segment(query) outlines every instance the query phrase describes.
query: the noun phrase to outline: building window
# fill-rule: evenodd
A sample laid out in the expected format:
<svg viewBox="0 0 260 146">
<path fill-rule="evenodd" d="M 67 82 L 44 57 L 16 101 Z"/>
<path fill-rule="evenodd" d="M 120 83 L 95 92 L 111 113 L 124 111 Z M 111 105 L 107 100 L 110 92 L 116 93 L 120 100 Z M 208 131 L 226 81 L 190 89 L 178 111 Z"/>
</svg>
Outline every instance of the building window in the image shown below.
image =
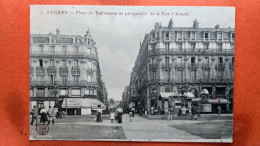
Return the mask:
<svg viewBox="0 0 260 146">
<path fill-rule="evenodd" d="M 191 71 L 191 81 L 194 82 L 196 81 L 196 71 Z"/>
<path fill-rule="evenodd" d="M 195 57 L 191 57 L 191 64 L 194 64 L 195 62 Z"/>
<path fill-rule="evenodd" d="M 53 55 L 55 52 L 55 46 L 51 46 L 50 49 L 50 51 Z"/>
<path fill-rule="evenodd" d="M 75 75 L 73 76 L 74 80 L 74 83 L 79 83 L 79 75 Z"/>
<path fill-rule="evenodd" d="M 90 89 L 90 95 L 94 95 L 94 89 Z"/>
<path fill-rule="evenodd" d="M 54 60 L 52 58 L 50 61 L 50 66 L 56 66 L 54 64 Z"/>
<path fill-rule="evenodd" d="M 43 45 L 39 45 L 40 54 L 41 53 L 43 53 L 43 50 L 44 46 Z"/>
<path fill-rule="evenodd" d="M 67 47 L 66 46 L 62 46 L 62 50 L 63 54 L 67 54 Z"/>
<path fill-rule="evenodd" d="M 165 87 L 165 92 L 171 92 L 171 91 L 169 87 Z"/>
<path fill-rule="evenodd" d="M 219 57 L 219 63 L 222 64 L 223 62 L 223 58 L 221 57 Z"/>
<path fill-rule="evenodd" d="M 207 31 L 204 36 L 206 40 L 207 39 L 209 38 L 209 33 Z"/>
<path fill-rule="evenodd" d="M 66 61 L 67 60 L 62 60 L 62 66 L 65 67 L 67 66 Z"/>
<path fill-rule="evenodd" d="M 177 48 L 180 49 L 178 50 L 182 52 L 182 43 L 178 43 L 177 46 Z"/>
<path fill-rule="evenodd" d="M 223 79 L 223 71 L 219 70 L 221 71 L 218 71 L 218 79 Z"/>
<path fill-rule="evenodd" d="M 195 49 L 196 44 L 195 43 L 191 43 L 191 51 L 194 52 L 195 50 Z"/>
<path fill-rule="evenodd" d="M 74 67 L 78 67 L 78 60 L 74 60 Z"/>
<path fill-rule="evenodd" d="M 77 55 L 79 53 L 79 49 L 78 46 L 74 46 L 74 50 Z"/>
<path fill-rule="evenodd" d="M 232 65 L 234 65 L 234 57 L 232 57 Z"/>
<path fill-rule="evenodd" d="M 169 66 L 170 63 L 168 62 L 170 62 L 169 59 L 170 61 L 169 57 L 165 57 L 165 65 L 168 66 Z"/>
<path fill-rule="evenodd" d="M 43 65 L 43 60 L 39 60 L 39 66 L 42 67 Z"/>
<path fill-rule="evenodd" d="M 154 71 L 152 71 L 152 79 L 156 79 L 156 72 Z"/>
<path fill-rule="evenodd" d="M 87 75 L 87 80 L 88 82 L 92 82 L 92 76 L 88 74 Z"/>
<path fill-rule="evenodd" d="M 152 64 L 155 64 L 155 58 L 152 58 Z"/>
<path fill-rule="evenodd" d="M 207 81 L 210 77 L 209 71 L 204 71 L 204 77 Z"/>
<path fill-rule="evenodd" d="M 235 33 L 232 33 L 232 39 L 235 39 Z"/>
<path fill-rule="evenodd" d="M 50 75 L 51 84 L 54 84 L 55 80 L 55 75 Z"/>
<path fill-rule="evenodd" d="M 205 57 L 205 63 L 209 63 L 209 57 Z"/>
<path fill-rule="evenodd" d="M 167 43 L 165 45 L 165 51 L 168 52 L 169 52 L 169 45 L 171 44 Z"/>
<path fill-rule="evenodd" d="M 65 84 L 67 83 L 67 76 L 65 75 L 60 76 L 62 77 L 62 83 Z"/>
</svg>

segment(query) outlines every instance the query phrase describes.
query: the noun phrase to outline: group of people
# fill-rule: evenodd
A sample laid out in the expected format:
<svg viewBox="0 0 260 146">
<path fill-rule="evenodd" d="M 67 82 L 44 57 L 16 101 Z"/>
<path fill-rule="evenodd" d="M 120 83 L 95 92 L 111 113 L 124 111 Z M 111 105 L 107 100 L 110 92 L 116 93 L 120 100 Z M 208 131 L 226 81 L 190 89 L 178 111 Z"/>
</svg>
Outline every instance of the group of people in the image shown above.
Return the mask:
<svg viewBox="0 0 260 146">
<path fill-rule="evenodd" d="M 122 123 L 122 120 L 123 110 L 119 105 L 116 110 L 113 109 L 110 114 L 110 119 L 112 124 L 115 119 L 118 123 Z"/>
<path fill-rule="evenodd" d="M 31 114 L 32 116 L 31 125 L 35 124 L 34 123 L 34 119 L 36 122 L 36 126 L 38 123 L 38 117 L 40 114 L 40 123 L 46 123 L 47 121 L 47 124 L 50 124 L 51 120 L 53 125 L 54 125 L 54 119 L 56 118 L 55 116 L 55 112 L 54 110 L 50 105 L 48 110 L 46 110 L 46 108 L 44 106 L 39 108 L 39 110 L 35 105 L 34 108 L 33 107 Z"/>
</svg>

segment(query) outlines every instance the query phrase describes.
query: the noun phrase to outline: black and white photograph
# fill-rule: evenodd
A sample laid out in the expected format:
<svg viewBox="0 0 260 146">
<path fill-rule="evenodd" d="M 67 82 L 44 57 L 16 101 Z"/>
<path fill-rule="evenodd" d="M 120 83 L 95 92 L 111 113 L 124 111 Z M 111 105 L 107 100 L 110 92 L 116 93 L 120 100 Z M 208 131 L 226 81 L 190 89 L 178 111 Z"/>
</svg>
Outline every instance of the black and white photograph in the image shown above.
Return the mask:
<svg viewBox="0 0 260 146">
<path fill-rule="evenodd" d="M 233 110 L 235 34 L 235 7 L 177 6 L 108 6 L 64 5 L 30 5 L 30 62 L 30 127 L 30 140 L 62 140 L 85 141 L 144 141 L 167 142 L 220 142 L 231 143 L 233 139 Z"/>
</svg>

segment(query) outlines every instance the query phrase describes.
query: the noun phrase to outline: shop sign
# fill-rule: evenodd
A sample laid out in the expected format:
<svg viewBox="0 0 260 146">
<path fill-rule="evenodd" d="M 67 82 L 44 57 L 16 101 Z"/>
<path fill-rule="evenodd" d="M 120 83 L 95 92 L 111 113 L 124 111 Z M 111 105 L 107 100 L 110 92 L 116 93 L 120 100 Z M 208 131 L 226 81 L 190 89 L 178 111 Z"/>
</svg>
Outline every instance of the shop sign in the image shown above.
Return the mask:
<svg viewBox="0 0 260 146">
<path fill-rule="evenodd" d="M 212 112 L 212 108 L 211 104 L 201 104 L 201 111 L 199 112 Z"/>
</svg>

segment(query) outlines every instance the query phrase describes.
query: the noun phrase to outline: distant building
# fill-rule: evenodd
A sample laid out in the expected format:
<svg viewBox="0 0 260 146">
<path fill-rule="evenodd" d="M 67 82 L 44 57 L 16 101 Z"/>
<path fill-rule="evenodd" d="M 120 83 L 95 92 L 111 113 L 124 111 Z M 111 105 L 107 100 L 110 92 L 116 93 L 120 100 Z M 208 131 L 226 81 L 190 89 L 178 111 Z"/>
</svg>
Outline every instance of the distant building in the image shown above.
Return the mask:
<svg viewBox="0 0 260 146">
<path fill-rule="evenodd" d="M 203 28 L 199 27 L 199 22 L 195 20 L 192 27 L 175 27 L 171 19 L 167 27 L 163 27 L 160 23 L 156 23 L 153 30 L 148 34 L 146 34 L 142 43 L 133 69 L 131 75 L 128 91 L 130 95 L 128 103 L 135 103 L 136 106 L 138 102 L 150 113 L 152 106 L 159 108 L 166 113 L 168 111 L 169 105 L 176 107 L 178 107 L 180 101 L 173 101 L 171 100 L 173 96 L 180 96 L 183 87 L 187 86 L 185 92 L 189 92 L 197 98 L 201 98 L 200 94 L 204 88 L 209 95 L 207 96 L 211 99 L 213 112 L 218 104 L 221 104 L 223 111 L 230 111 L 233 107 L 233 88 L 234 66 L 234 52 L 235 32 L 234 28 L 222 28 L 218 25 L 212 28 Z"/>
<path fill-rule="evenodd" d="M 31 34 L 30 37 L 30 102 L 31 106 L 35 105 L 39 107 L 44 106 L 47 108 L 50 106 L 54 106 L 64 110 L 67 110 L 68 114 L 89 114 L 96 108 L 98 104 L 105 106 L 102 102 L 106 103 L 107 97 L 107 92 L 104 83 L 101 78 L 101 74 L 99 65 L 97 49 L 95 45 L 96 44 L 88 30 L 84 36 L 76 35 L 68 35 L 60 34 L 60 32 L 57 28 L 56 34 L 51 33 L 45 34 Z"/>
</svg>

